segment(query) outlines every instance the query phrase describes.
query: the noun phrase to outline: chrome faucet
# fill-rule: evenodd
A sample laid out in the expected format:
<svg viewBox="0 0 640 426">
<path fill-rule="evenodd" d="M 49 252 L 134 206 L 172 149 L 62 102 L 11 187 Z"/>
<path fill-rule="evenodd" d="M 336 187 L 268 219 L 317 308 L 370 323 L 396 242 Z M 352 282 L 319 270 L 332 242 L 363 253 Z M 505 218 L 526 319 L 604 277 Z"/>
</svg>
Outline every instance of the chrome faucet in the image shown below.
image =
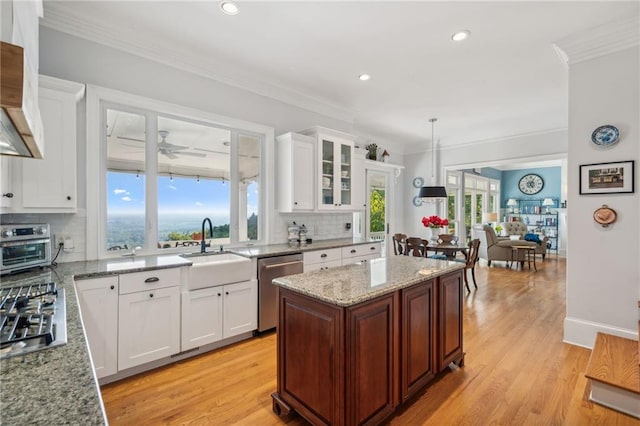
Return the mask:
<svg viewBox="0 0 640 426">
<path fill-rule="evenodd" d="M 209 229 L 211 238 L 213 238 L 213 228 L 211 220 L 208 217 L 203 220 L 202 225 L 202 230 L 201 234 L 202 238 L 201 243 L 201 248 L 200 253 L 205 253 L 207 245 L 206 246 L 205 237 L 205 224 L 207 221 L 209 225 Z"/>
</svg>

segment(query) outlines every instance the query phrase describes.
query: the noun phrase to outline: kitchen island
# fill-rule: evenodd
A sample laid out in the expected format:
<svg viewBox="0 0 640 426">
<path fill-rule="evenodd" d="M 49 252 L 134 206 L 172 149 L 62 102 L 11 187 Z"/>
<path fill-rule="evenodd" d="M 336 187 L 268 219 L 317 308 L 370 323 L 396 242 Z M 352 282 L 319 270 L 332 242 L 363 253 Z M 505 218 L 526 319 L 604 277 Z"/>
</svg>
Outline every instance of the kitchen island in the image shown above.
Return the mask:
<svg viewBox="0 0 640 426">
<path fill-rule="evenodd" d="M 462 337 L 462 263 L 402 256 L 371 260 L 351 265 L 279 278 L 273 281 L 279 286 L 278 373 L 277 391 L 272 395 L 274 411 L 281 416 L 295 411 L 313 424 L 348 425 L 381 423 L 449 366 L 453 362 L 462 367 L 464 360 Z"/>
</svg>

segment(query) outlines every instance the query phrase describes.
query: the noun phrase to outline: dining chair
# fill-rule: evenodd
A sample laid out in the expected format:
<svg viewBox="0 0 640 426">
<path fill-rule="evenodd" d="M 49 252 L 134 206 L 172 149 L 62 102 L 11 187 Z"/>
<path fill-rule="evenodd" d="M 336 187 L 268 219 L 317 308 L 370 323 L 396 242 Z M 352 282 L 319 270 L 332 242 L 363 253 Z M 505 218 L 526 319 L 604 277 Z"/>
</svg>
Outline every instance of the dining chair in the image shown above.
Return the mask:
<svg viewBox="0 0 640 426">
<path fill-rule="evenodd" d="M 415 237 L 410 237 L 406 239 L 406 254 L 411 256 L 420 257 L 425 257 L 426 251 L 426 241 L 421 238 Z"/>
<path fill-rule="evenodd" d="M 395 233 L 392 238 L 393 242 L 394 254 L 397 255 L 405 255 L 407 254 L 406 245 L 406 241 L 407 237 L 406 234 L 399 233 Z"/>
<path fill-rule="evenodd" d="M 457 262 L 465 263 L 464 274 L 464 280 L 467 291 L 471 292 L 470 291 L 468 280 L 467 272 L 470 268 L 475 289 L 478 289 L 475 276 L 475 264 L 477 263 L 480 243 L 480 239 L 473 239 L 469 244 L 469 250 L 466 259 L 453 259 Z"/>
</svg>

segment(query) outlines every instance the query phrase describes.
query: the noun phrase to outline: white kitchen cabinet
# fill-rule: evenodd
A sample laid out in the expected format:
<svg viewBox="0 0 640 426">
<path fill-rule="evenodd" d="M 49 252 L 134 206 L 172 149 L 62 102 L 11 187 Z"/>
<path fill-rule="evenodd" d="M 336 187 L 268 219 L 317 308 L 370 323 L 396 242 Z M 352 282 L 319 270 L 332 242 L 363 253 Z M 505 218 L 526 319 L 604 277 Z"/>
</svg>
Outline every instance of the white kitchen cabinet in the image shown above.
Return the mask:
<svg viewBox="0 0 640 426">
<path fill-rule="evenodd" d="M 348 134 L 320 127 L 315 127 L 299 133 L 311 136 L 316 138 L 317 190 L 317 210 L 332 211 L 354 210 L 353 185 L 354 137 Z"/>
<path fill-rule="evenodd" d="M 224 286 L 223 331 L 223 337 L 226 338 L 234 336 L 257 329 L 257 281 L 253 280 L 245 282 L 226 285 Z"/>
<path fill-rule="evenodd" d="M 341 248 L 331 248 L 329 249 L 307 251 L 303 253 L 303 271 L 306 272 L 334 267 L 341 266 L 342 262 L 341 257 Z"/>
<path fill-rule="evenodd" d="M 182 317 L 181 350 L 184 351 L 217 341 L 222 339 L 223 309 L 223 305 L 224 285 L 215 287 L 189 291 L 182 293 Z"/>
<path fill-rule="evenodd" d="M 82 320 L 87 338 L 93 364 L 97 377 L 100 378 L 114 374 L 118 371 L 117 357 L 118 343 L 118 276 L 113 276 L 97 278 L 77 280 L 75 284 L 80 306 Z"/>
<path fill-rule="evenodd" d="M 378 258 L 381 256 L 381 242 L 373 242 L 369 244 L 363 244 L 350 246 L 342 248 L 342 264 L 345 265 L 371 259 Z"/>
<path fill-rule="evenodd" d="M 10 211 L 16 213 L 73 213 L 77 211 L 77 190 L 76 107 L 84 92 L 85 85 L 40 75 L 39 102 L 45 138 L 47 147 L 43 159 L 15 158 L 10 160 L 12 164 L 12 180 L 9 185 L 14 196 Z"/>
<path fill-rule="evenodd" d="M 173 269 L 156 270 L 120 275 L 120 280 L 118 316 L 118 367 L 119 371 L 175 354 L 180 352 L 180 334 L 181 330 L 180 301 L 180 269 Z"/>
<path fill-rule="evenodd" d="M 0 189 L 1 193 L 0 202 L 0 210 L 3 212 L 11 210 L 13 206 L 14 188 L 13 189 L 14 181 L 12 177 L 13 164 L 14 160 L 8 156 L 0 156 Z"/>
<path fill-rule="evenodd" d="M 183 351 L 195 348 L 257 329 L 257 280 L 243 282 L 190 291 L 182 293 L 182 319 L 181 350 Z"/>
<path fill-rule="evenodd" d="M 313 211 L 315 206 L 315 138 L 295 133 L 288 133 L 276 137 L 277 159 L 277 200 L 278 210 L 282 212 Z"/>
<path fill-rule="evenodd" d="M 365 160 L 366 150 L 354 148 L 354 155 L 352 163 L 352 204 L 354 210 L 365 210 L 369 201 L 365 183 L 366 179 L 365 164 Z"/>
</svg>

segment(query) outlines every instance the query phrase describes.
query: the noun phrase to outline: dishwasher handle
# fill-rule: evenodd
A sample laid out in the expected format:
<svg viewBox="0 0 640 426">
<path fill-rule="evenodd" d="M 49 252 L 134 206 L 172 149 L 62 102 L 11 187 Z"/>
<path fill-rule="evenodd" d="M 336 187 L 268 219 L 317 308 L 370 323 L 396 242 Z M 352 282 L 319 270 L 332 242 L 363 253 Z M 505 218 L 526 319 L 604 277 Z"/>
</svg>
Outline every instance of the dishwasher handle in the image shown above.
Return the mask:
<svg viewBox="0 0 640 426">
<path fill-rule="evenodd" d="M 268 271 L 272 269 L 280 268 L 289 266 L 298 265 L 304 263 L 301 261 L 294 261 L 290 262 L 280 263 L 268 265 L 263 266 L 264 270 Z"/>
</svg>

